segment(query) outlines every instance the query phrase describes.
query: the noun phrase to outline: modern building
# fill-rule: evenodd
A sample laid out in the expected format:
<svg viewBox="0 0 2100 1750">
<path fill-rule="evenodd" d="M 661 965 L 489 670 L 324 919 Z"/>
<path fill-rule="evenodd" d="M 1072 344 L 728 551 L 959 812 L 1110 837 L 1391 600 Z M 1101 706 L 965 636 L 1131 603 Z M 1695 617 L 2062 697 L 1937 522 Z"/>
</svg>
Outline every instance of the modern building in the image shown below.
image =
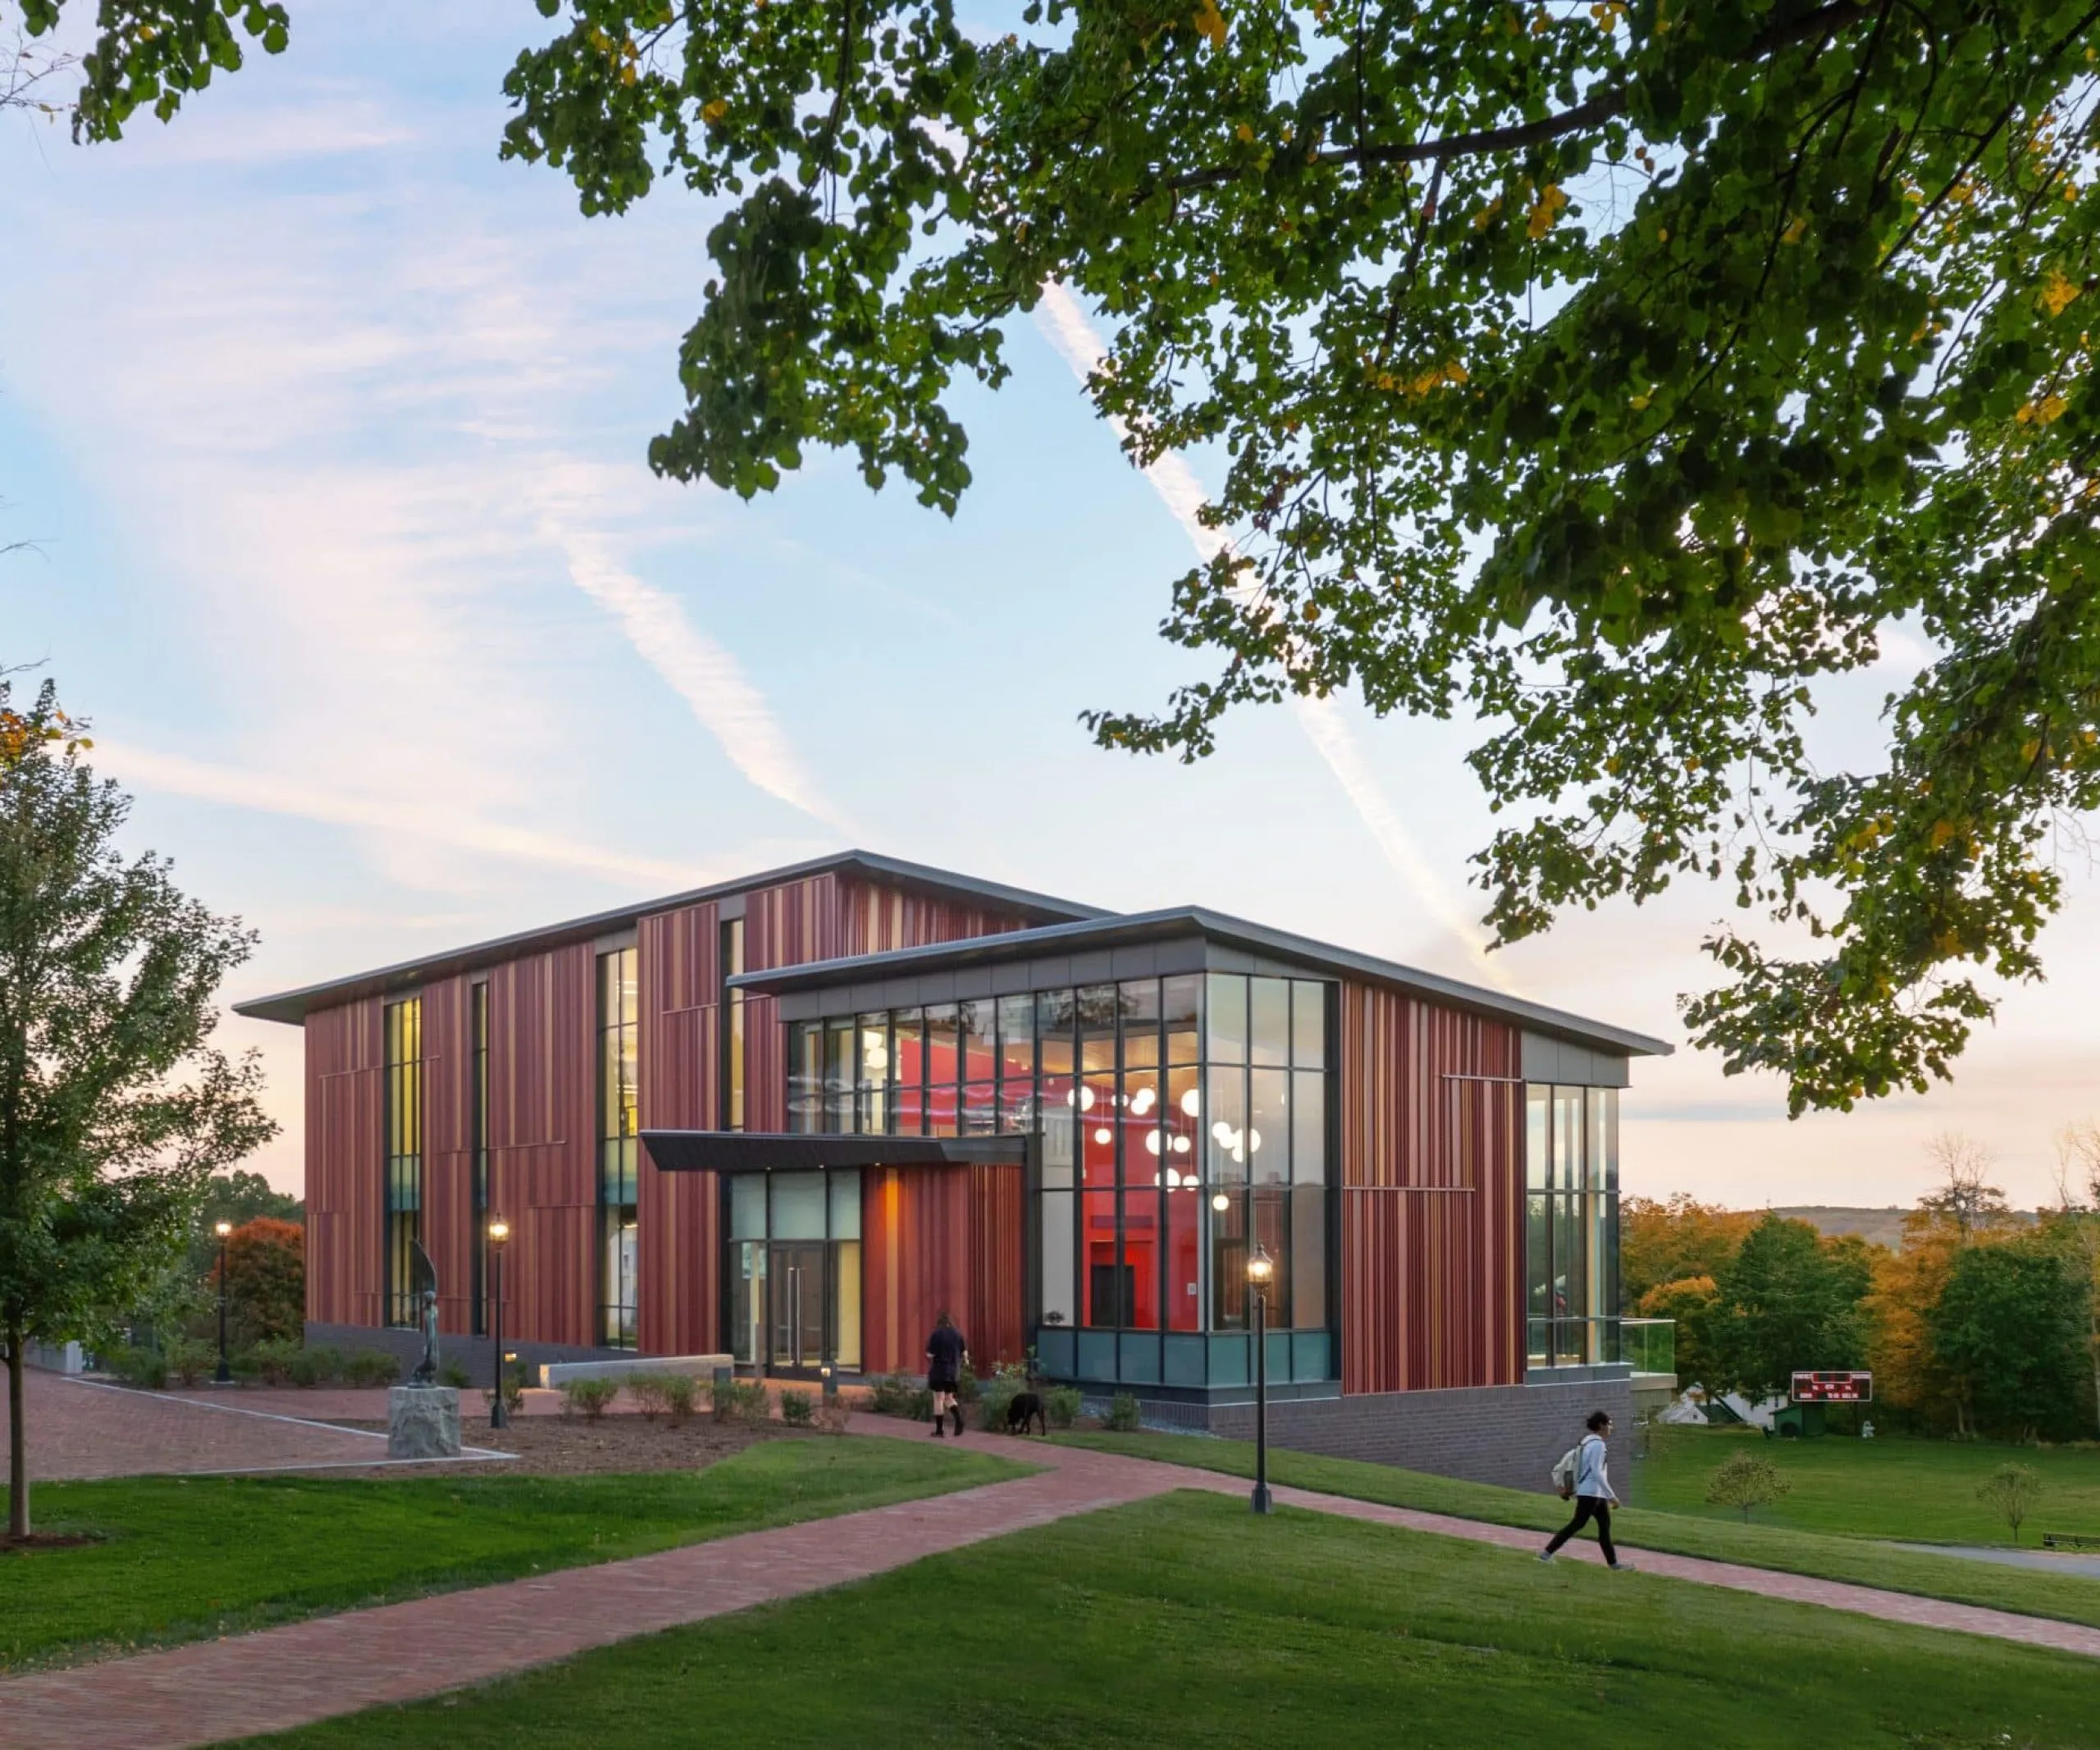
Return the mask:
<svg viewBox="0 0 2100 1750">
<path fill-rule="evenodd" d="M 1247 1261 L 1258 1247 L 1274 1268 L 1266 1305 L 1273 1434 L 1284 1443 L 1525 1481 L 1577 1410 L 1627 1403 L 1616 1304 L 1618 1106 L 1632 1058 L 1669 1051 L 1661 1040 L 1195 907 L 1125 916 L 856 852 L 239 1005 L 240 1013 L 304 1026 L 309 1333 L 349 1342 L 407 1323 L 411 1242 L 436 1263 L 442 1328 L 472 1346 L 487 1323 L 486 1219 L 507 1218 L 504 1332 L 527 1356 L 723 1353 L 768 1374 L 915 1373 L 936 1313 L 954 1312 L 981 1368 L 1033 1351 L 1048 1377 L 1138 1396 L 1154 1418 L 1230 1432 L 1247 1426 L 1254 1366 Z"/>
</svg>

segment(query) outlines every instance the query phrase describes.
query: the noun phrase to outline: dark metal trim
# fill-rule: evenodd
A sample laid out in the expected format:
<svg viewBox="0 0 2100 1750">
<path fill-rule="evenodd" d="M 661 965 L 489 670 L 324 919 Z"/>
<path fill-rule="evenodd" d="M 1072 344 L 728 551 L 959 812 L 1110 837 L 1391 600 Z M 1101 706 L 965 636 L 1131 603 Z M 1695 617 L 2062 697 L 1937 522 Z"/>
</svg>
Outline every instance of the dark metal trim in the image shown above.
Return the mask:
<svg viewBox="0 0 2100 1750">
<path fill-rule="evenodd" d="M 984 1164 L 1026 1165 L 1028 1139 L 1024 1134 L 967 1137 L 947 1137 L 827 1133 L 766 1133 L 643 1130 L 641 1141 L 660 1171 L 732 1172 L 841 1167 L 865 1167 Z"/>
</svg>

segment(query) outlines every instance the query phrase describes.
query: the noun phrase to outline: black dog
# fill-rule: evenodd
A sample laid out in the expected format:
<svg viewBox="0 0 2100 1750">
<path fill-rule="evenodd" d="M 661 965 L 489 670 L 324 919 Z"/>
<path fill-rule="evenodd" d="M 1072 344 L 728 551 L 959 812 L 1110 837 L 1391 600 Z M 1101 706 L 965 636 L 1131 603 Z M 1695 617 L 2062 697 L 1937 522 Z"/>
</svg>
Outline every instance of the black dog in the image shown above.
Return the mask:
<svg viewBox="0 0 2100 1750">
<path fill-rule="evenodd" d="M 1047 1437 L 1047 1419 L 1042 1398 L 1036 1391 L 1029 1391 L 1018 1393 L 1010 1400 L 1007 1414 L 1007 1432 L 1011 1435 L 1027 1433 L 1030 1422 L 1035 1423 L 1042 1433 Z"/>
</svg>

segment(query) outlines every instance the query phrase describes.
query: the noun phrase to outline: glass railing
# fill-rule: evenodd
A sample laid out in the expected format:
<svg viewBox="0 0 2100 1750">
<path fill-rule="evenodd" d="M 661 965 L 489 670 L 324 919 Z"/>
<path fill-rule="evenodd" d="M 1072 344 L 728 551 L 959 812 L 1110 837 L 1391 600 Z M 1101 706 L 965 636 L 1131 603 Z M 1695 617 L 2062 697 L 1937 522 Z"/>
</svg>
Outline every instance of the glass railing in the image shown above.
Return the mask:
<svg viewBox="0 0 2100 1750">
<path fill-rule="evenodd" d="M 1620 1322 L 1622 1355 L 1637 1373 L 1675 1374 L 1674 1344 L 1675 1321 L 1671 1319 L 1627 1318 Z"/>
</svg>

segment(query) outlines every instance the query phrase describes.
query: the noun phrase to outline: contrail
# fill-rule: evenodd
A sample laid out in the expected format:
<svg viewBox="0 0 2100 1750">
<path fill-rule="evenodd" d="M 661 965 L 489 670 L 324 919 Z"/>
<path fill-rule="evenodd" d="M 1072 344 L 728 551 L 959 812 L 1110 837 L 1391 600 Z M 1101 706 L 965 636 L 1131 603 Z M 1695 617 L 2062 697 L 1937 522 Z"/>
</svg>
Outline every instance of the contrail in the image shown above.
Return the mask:
<svg viewBox="0 0 2100 1750">
<path fill-rule="evenodd" d="M 851 840 L 856 834 L 848 818 L 823 796 L 805 768 L 764 695 L 751 683 L 733 655 L 690 621 L 678 599 L 641 581 L 611 561 L 591 541 L 550 525 L 547 532 L 564 549 L 573 582 L 618 622 L 631 645 L 685 702 L 744 776 L 756 787 L 832 827 Z"/>
<path fill-rule="evenodd" d="M 586 872 L 661 890 L 690 887 L 709 878 L 710 871 L 687 865 L 622 854 L 600 847 L 482 819 L 451 803 L 439 806 L 321 790 L 303 779 L 203 762 L 180 756 L 122 745 L 97 736 L 91 763 L 97 773 L 152 791 L 267 813 L 415 837 L 478 854 Z"/>
<path fill-rule="evenodd" d="M 1486 937 L 1423 857 L 1376 780 L 1348 724 L 1331 700 L 1294 694 L 1293 702 L 1299 724 L 1333 773 L 1388 862 L 1421 905 L 1458 940 L 1475 965 L 1500 989 L 1515 989 L 1500 962 L 1490 953 Z M 1206 492 L 1183 456 L 1170 450 L 1144 467 L 1143 473 L 1206 564 L 1231 546 L 1226 536 L 1199 520 Z M 1079 303 L 1061 283 L 1047 282 L 1036 314 L 1039 327 L 1082 382 L 1099 365 L 1106 350 Z M 1119 437 L 1128 436 L 1123 421 L 1111 418 Z"/>
</svg>

